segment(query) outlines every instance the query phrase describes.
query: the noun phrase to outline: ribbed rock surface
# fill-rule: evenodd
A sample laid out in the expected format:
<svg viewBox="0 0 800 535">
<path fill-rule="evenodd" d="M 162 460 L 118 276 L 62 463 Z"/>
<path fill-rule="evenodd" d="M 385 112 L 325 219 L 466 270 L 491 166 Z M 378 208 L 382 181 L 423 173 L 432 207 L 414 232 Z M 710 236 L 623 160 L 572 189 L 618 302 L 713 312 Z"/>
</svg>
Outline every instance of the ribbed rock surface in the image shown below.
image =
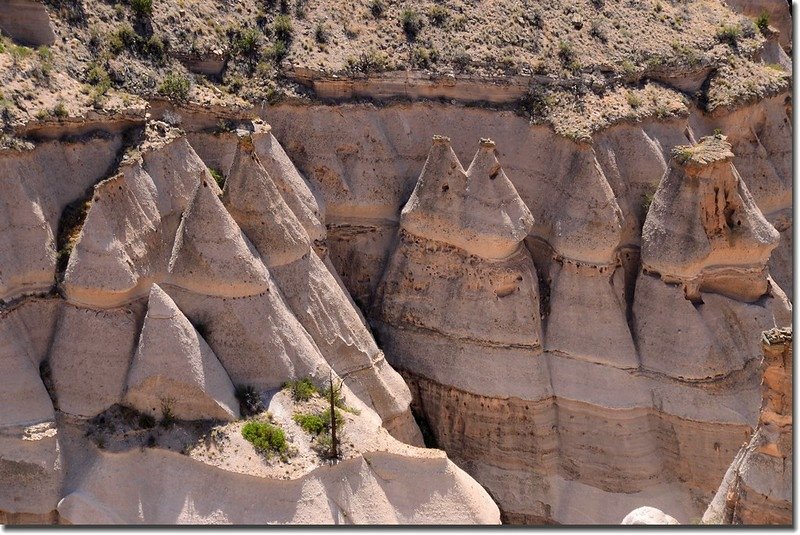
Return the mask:
<svg viewBox="0 0 800 535">
<path fill-rule="evenodd" d="M 703 522 L 707 524 L 791 524 L 793 520 L 792 464 L 793 452 L 793 424 L 792 407 L 793 403 L 792 374 L 792 328 L 775 329 L 764 333 L 762 340 L 763 356 L 762 406 L 758 426 L 749 442 L 739 452 L 728 470 L 716 495 L 703 517 Z"/>
</svg>

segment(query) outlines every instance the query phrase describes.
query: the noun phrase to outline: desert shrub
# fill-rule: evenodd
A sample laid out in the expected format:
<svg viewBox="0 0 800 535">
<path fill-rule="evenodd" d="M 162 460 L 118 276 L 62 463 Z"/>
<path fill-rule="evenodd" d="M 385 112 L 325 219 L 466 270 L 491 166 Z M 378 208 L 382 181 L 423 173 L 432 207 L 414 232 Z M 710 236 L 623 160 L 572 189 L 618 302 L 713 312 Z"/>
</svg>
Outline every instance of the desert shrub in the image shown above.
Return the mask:
<svg viewBox="0 0 800 535">
<path fill-rule="evenodd" d="M 109 45 L 110 51 L 114 54 L 118 54 L 125 50 L 134 50 L 138 45 L 140 38 L 133 28 L 128 24 L 124 23 L 117 28 L 109 37 Z"/>
<path fill-rule="evenodd" d="M 154 417 L 150 415 L 146 414 L 140 414 L 138 417 L 138 426 L 143 429 L 149 429 L 154 427 L 156 422 Z"/>
<path fill-rule="evenodd" d="M 169 72 L 165 77 L 159 87 L 158 92 L 171 100 L 179 102 L 187 102 L 191 84 L 189 79 L 183 75 L 172 72 Z"/>
<path fill-rule="evenodd" d="M 290 17 L 286 15 L 277 15 L 273 24 L 273 31 L 277 39 L 286 43 L 290 42 L 294 31 L 292 21 Z"/>
<path fill-rule="evenodd" d="M 324 24 L 320 22 L 316 25 L 315 30 L 315 38 L 316 42 L 320 44 L 327 44 L 330 38 L 327 28 Z"/>
<path fill-rule="evenodd" d="M 153 4 L 153 0 L 130 0 L 130 4 L 132 9 L 134 13 L 137 17 L 150 17 L 152 13 Z"/>
<path fill-rule="evenodd" d="M 245 417 L 253 415 L 263 411 L 264 407 L 259 394 L 253 386 L 240 386 L 236 386 L 235 395 L 240 405 L 240 412 Z M 221 188 L 220 179 L 225 183 L 224 179 L 219 171 L 211 169 L 211 173 Z M 221 178 L 216 179 L 218 175 Z"/>
<path fill-rule="evenodd" d="M 576 54 L 573 47 L 571 43 L 567 41 L 560 41 L 558 49 L 558 56 L 562 63 L 566 65 L 570 64 L 574 62 L 576 58 Z"/>
<path fill-rule="evenodd" d="M 770 17 L 768 12 L 766 10 L 762 10 L 760 14 L 757 18 L 755 22 L 756 27 L 760 30 L 762 34 L 766 34 L 768 30 Z"/>
<path fill-rule="evenodd" d="M 682 163 L 686 163 L 691 159 L 693 155 L 692 151 L 690 147 L 681 146 L 675 147 L 672 151 L 672 155 L 678 162 Z"/>
<path fill-rule="evenodd" d="M 259 46 L 259 32 L 253 28 L 249 28 L 238 31 L 233 40 L 233 48 L 238 54 L 246 56 L 252 56 L 257 53 Z"/>
<path fill-rule="evenodd" d="M 153 59 L 159 62 L 164 62 L 166 55 L 166 48 L 164 42 L 159 36 L 154 34 L 144 43 L 144 52 Z"/>
<path fill-rule="evenodd" d="M 717 40 L 728 45 L 735 46 L 742 34 L 741 26 L 737 24 L 731 24 L 729 25 L 723 25 L 717 30 L 716 35 Z"/>
<path fill-rule="evenodd" d="M 415 40 L 422 28 L 422 20 L 418 13 L 411 9 L 405 9 L 401 14 L 401 25 L 404 32 L 409 40 Z"/>
<path fill-rule="evenodd" d="M 382 17 L 385 11 L 385 5 L 383 0 L 371 0 L 369 5 L 371 14 L 376 18 Z"/>
<path fill-rule="evenodd" d="M 630 90 L 627 94 L 627 101 L 630 106 L 635 109 L 639 108 L 642 104 L 642 98 L 634 92 Z"/>
<path fill-rule="evenodd" d="M 174 401 L 172 398 L 161 399 L 161 407 L 162 417 L 159 423 L 162 427 L 169 428 L 175 423 L 176 419 L 173 409 Z"/>
<path fill-rule="evenodd" d="M 386 70 L 388 64 L 388 60 L 387 56 L 374 50 L 363 52 L 357 57 L 351 56 L 346 59 L 345 69 L 349 72 L 354 73 L 358 72 L 366 74 L 381 72 Z"/>
<path fill-rule="evenodd" d="M 314 414 L 304 413 L 297 413 L 293 415 L 293 420 L 301 426 L 307 433 L 314 435 L 318 435 L 324 431 L 329 424 L 329 421 L 327 422 L 322 418 L 321 413 Z"/>
<path fill-rule="evenodd" d="M 292 397 L 295 401 L 308 401 L 318 391 L 310 378 L 307 377 L 302 379 L 290 381 L 285 384 L 284 387 L 290 390 Z"/>
<path fill-rule="evenodd" d="M 592 20 L 590 30 L 590 35 L 595 38 L 604 43 L 607 42 L 607 33 L 604 25 L 601 21 L 597 20 Z"/>
<path fill-rule="evenodd" d="M 86 74 L 86 82 L 95 87 L 100 94 L 104 94 L 109 89 L 111 84 L 109 75 L 105 68 L 101 65 L 95 64 L 92 63 Z"/>
<path fill-rule="evenodd" d="M 45 46 L 40 46 L 37 50 L 37 55 L 39 59 L 39 67 L 41 72 L 44 76 L 48 76 L 52 70 L 53 67 L 52 62 L 52 52 L 49 47 Z"/>
<path fill-rule="evenodd" d="M 63 102 L 58 102 L 51 111 L 51 115 L 58 118 L 65 118 L 69 115 L 65 105 Z"/>
<path fill-rule="evenodd" d="M 438 5 L 433 5 L 429 10 L 427 14 L 430 21 L 432 25 L 439 27 L 443 26 L 447 21 L 449 17 L 450 13 L 445 7 Z"/>
<path fill-rule="evenodd" d="M 654 192 L 649 192 L 644 194 L 643 193 L 641 204 L 641 215 L 642 221 L 646 216 L 652 203 L 654 196 Z"/>
<path fill-rule="evenodd" d="M 439 56 L 437 50 L 433 48 L 421 47 L 418 46 L 412 49 L 410 59 L 413 66 L 420 68 L 429 68 L 437 61 Z"/>
<path fill-rule="evenodd" d="M 467 71 L 472 63 L 472 59 L 470 54 L 464 49 L 458 49 L 454 54 L 452 58 L 452 63 L 457 72 L 463 73 L 463 72 Z"/>
<path fill-rule="evenodd" d="M 327 445 L 330 446 L 331 428 L 331 417 L 330 408 L 314 413 L 295 413 L 292 418 L 299 425 L 309 434 L 317 437 L 317 444 L 319 447 L 319 440 L 326 435 L 328 440 Z M 335 414 L 337 430 L 340 432 L 345 423 L 344 417 L 341 411 L 336 409 Z"/>
<path fill-rule="evenodd" d="M 279 63 L 285 58 L 288 53 L 288 48 L 286 43 L 282 40 L 277 40 L 266 52 L 267 57 L 274 61 L 275 63 Z"/>
<path fill-rule="evenodd" d="M 283 454 L 287 453 L 288 447 L 284 431 L 275 425 L 269 423 L 263 422 L 250 421 L 243 426 L 242 431 L 242 436 L 251 443 L 258 452 L 267 455 L 274 453 Z"/>
<path fill-rule="evenodd" d="M 11 44 L 8 50 L 12 58 L 12 63 L 16 66 L 23 61 L 29 57 L 33 54 L 33 49 L 25 46 Z"/>
</svg>

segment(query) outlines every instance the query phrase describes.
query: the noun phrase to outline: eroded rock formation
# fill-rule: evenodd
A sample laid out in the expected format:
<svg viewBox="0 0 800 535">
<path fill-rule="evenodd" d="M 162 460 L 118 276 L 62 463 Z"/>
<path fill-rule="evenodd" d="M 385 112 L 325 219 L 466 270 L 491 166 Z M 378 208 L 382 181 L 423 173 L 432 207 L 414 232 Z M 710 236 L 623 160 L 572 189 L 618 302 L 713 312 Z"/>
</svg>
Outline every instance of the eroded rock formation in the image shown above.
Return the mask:
<svg viewBox="0 0 800 535">
<path fill-rule="evenodd" d="M 659 187 L 643 228 L 641 271 L 632 297 L 625 281 L 636 277 L 619 252 L 623 233 L 622 214 L 591 148 L 575 147 L 567 175 L 576 186 L 563 187 L 561 200 L 540 211 L 555 222 L 506 216 L 502 208 L 492 221 L 507 223 L 498 234 L 519 248 L 496 248 L 499 238 L 485 241 L 486 258 L 479 256 L 482 243 L 452 240 L 453 229 L 482 216 L 460 198 L 485 195 L 484 206 L 496 205 L 497 188 L 473 188 L 470 173 L 464 171 L 446 139 L 436 137 L 413 193 L 401 213 L 398 241 L 378 289 L 373 316 L 391 363 L 399 368 L 412 386 L 417 409 L 424 414 L 438 442 L 494 495 L 509 522 L 615 522 L 644 501 L 675 512 L 685 520 L 696 517 L 752 422 L 757 391 L 753 342 L 748 335 L 788 319 L 790 306 L 778 288 L 773 291 L 765 266 L 778 234 L 764 219 L 730 161 L 726 140 L 709 137 L 690 149 L 703 181 L 685 175 L 688 161 L 673 161 Z M 732 218 L 735 236 L 718 238 L 719 224 L 702 225 L 717 211 Z M 547 287 L 536 284 L 543 276 L 519 240 L 518 224 L 529 229 L 528 248 L 546 272 Z M 672 202 L 671 190 L 701 187 L 710 191 L 711 204 L 698 191 L 685 192 L 686 203 Z M 509 181 L 500 196 L 508 205 L 525 207 Z M 547 311 L 525 317 L 524 312 L 539 311 L 539 287 L 549 289 Z M 697 261 L 668 253 L 701 249 Z M 687 292 L 667 275 L 683 276 Z M 573 506 L 577 495 L 594 509 Z M 711 239 L 719 251 L 702 255 Z M 658 258 L 671 259 L 675 268 L 658 265 Z M 657 264 L 669 282 L 658 279 L 653 270 Z M 496 162 L 485 167 L 504 179 Z M 696 233 L 682 232 L 673 225 L 683 225 Z M 494 149 L 483 147 L 476 161 Z M 654 243 L 662 236 L 673 244 Z M 688 299 L 701 296 L 703 306 Z"/>
<path fill-rule="evenodd" d="M 717 493 L 703 517 L 703 522 L 709 524 L 791 524 L 793 519 L 792 474 L 793 441 L 792 436 L 792 405 L 793 401 L 792 378 L 793 363 L 792 350 L 792 328 L 785 328 L 766 331 L 762 337 L 763 359 L 762 406 L 757 427 L 751 439 L 739 452 L 727 472 Z"/>
<path fill-rule="evenodd" d="M 40 199 L 35 188 L 46 176 L 10 174 L 13 187 L 3 199 L 14 212 L 8 237 L 36 244 L 37 250 L 19 249 L 8 281 L 3 298 L 15 300 L 2 310 L 0 349 L 6 374 L 0 392 L 4 408 L 0 425 L 2 468 L 11 483 L 0 492 L 0 511 L 9 522 L 116 523 L 392 522 L 497 523 L 499 511 L 483 489 L 440 452 L 429 452 L 398 442 L 423 443 L 409 408 L 411 396 L 400 376 L 388 366 L 358 311 L 325 260 L 325 230 L 319 218 L 324 214 L 303 180 L 264 124 L 252 126 L 231 149 L 232 169 L 224 193 L 181 131 L 159 122 L 148 122 L 142 140 L 121 155 L 119 167 L 94 187 L 83 219 L 59 223 L 57 208 L 67 204 L 62 197 Z M 274 461 L 244 462 L 238 447 L 222 456 L 171 452 L 172 444 L 213 420 L 225 428 L 214 436 L 239 437 L 240 402 L 234 392 L 245 387 L 266 402 L 271 414 L 294 438 L 297 458 L 288 477 Z M 321 466 L 304 432 L 292 418 L 294 402 L 281 388 L 285 381 L 309 377 L 318 382 L 330 375 L 343 378 L 342 395 L 350 407 L 342 462 L 330 467 Z M 209 484 L 268 496 L 279 486 L 283 497 L 257 512 L 237 498 L 221 501 L 207 492 Z M 56 272 L 56 243 L 66 231 L 75 236 L 60 272 Z M 170 423 L 176 430 L 148 431 L 148 415 Z M 15 229 L 28 220 L 24 228 L 38 228 L 45 234 L 21 236 Z M 13 172 L 29 154 L 22 153 L 5 161 Z M 50 291 L 54 284 L 64 298 L 23 295 Z M 185 478 L 164 476 L 185 471 L 196 474 L 190 485 Z M 154 491 L 155 480 L 182 482 Z M 139 509 L 130 505 L 144 494 L 149 496 Z M 399 498 L 413 487 L 415 499 Z M 69 192 L 69 177 L 74 168 L 64 164 Z M 320 506 L 334 498 L 338 508 Z M 177 497 L 173 504 L 163 501 L 166 494 Z"/>
</svg>

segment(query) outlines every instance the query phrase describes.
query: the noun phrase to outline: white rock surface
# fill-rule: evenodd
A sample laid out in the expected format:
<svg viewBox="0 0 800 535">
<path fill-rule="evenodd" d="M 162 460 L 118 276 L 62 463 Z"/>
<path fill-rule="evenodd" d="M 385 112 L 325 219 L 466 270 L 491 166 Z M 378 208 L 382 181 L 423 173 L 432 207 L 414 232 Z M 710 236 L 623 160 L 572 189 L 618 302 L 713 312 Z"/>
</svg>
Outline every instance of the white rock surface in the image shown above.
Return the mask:
<svg viewBox="0 0 800 535">
<path fill-rule="evenodd" d="M 235 397 L 235 390 L 225 370 L 206 342 L 197 332 L 168 295 L 157 285 L 152 285 L 147 310 L 137 348 L 127 378 L 124 402 L 141 413 L 151 414 L 159 419 L 163 418 L 164 404 L 170 409 L 173 417 L 184 420 L 214 419 L 223 420 L 233 420 L 239 418 L 239 404 Z"/>
</svg>

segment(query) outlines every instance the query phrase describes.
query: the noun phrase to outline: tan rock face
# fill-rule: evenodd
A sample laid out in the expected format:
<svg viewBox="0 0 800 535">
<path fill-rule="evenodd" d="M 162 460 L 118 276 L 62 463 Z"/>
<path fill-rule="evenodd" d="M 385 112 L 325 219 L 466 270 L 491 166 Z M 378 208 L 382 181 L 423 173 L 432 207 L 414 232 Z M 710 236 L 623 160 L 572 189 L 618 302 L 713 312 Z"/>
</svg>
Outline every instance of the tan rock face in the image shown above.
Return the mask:
<svg viewBox="0 0 800 535">
<path fill-rule="evenodd" d="M 742 447 L 726 474 L 716 495 L 703 516 L 703 522 L 710 524 L 782 524 L 787 525 L 792 523 L 792 453 L 793 449 L 792 382 L 792 328 L 766 330 L 762 339 L 763 359 L 762 405 L 758 425 L 750 441 Z"/>
<path fill-rule="evenodd" d="M 464 172 L 446 138 L 436 136 L 417 185 L 401 215 L 400 241 L 381 282 L 379 312 L 382 323 L 397 329 L 433 331 L 447 337 L 483 344 L 504 345 L 533 349 L 541 345 L 540 324 L 538 316 L 538 285 L 536 271 L 529 253 L 521 243 L 533 223 L 532 218 L 494 156 L 494 146 L 487 141 L 482 143 L 468 174 Z M 492 226 L 482 225 L 482 219 L 492 220 Z"/>
<path fill-rule="evenodd" d="M 338 375 L 342 376 L 358 397 L 374 408 L 385 422 L 393 422 L 389 427 L 395 436 L 422 445 L 422 439 L 409 411 L 410 393 L 398 374 L 388 366 L 354 305 L 332 273 L 311 247 L 311 239 L 283 198 L 255 152 L 252 137 L 243 135 L 240 140 L 223 195 L 223 200 L 234 218 L 252 241 L 279 286 L 288 305 Z"/>
<path fill-rule="evenodd" d="M 412 395 L 400 376 L 387 363 L 365 323 L 325 255 L 323 213 L 307 186 L 267 128 L 257 125 L 235 145 L 224 195 L 182 133 L 161 122 L 147 124 L 143 141 L 95 189 L 59 286 L 66 299 L 25 297 L 0 311 L 0 355 L 9 374 L 0 385 L 5 410 L 0 412 L 0 469 L 12 486 L 0 493 L 2 519 L 13 522 L 57 520 L 64 523 L 199 522 L 415 522 L 498 523 L 499 511 L 485 491 L 441 452 L 429 452 L 406 444 L 422 444 L 422 437 L 409 408 Z M 343 381 L 342 395 L 349 408 L 341 464 L 325 470 L 308 434 L 291 418 L 300 408 L 281 387 L 288 380 L 310 377 L 319 385 L 330 375 Z M 271 418 L 287 432 L 291 446 L 288 459 L 268 461 L 241 437 L 240 410 L 234 387 L 250 387 L 269 407 Z M 188 503 L 184 497 L 207 492 L 210 477 L 224 487 L 253 485 L 251 492 L 286 495 L 286 482 L 298 492 L 259 510 L 215 498 L 217 511 L 209 515 L 194 509 L 172 510 Z M 174 469 L 206 474 L 174 504 L 153 513 L 169 489 L 152 492 L 154 481 Z M 215 420 L 214 440 L 200 436 L 176 449 L 205 448 L 221 436 L 238 444 L 224 453 L 187 458 L 165 451 Z M 51 217 L 37 202 L 23 203 L 25 190 L 12 190 L 7 205 L 20 207 L 12 224 L 38 215 L 44 231 L 52 231 Z M 345 486 L 349 497 L 339 512 L 327 514 L 315 503 L 300 509 L 288 506 L 311 497 L 343 496 Z M 54 275 L 55 257 L 46 261 L 39 277 L 23 261 L 19 279 L 25 284 Z M 152 496 L 147 514 L 131 510 L 128 493 Z M 55 237 L 43 235 L 33 241 L 52 257 Z M 129 488 L 109 487 L 111 474 L 127 474 Z M 154 428 L 141 413 L 174 422 Z M 425 491 L 409 501 L 410 487 Z M 36 258 L 31 251 L 23 251 L 28 262 Z M 141 469 L 154 458 L 151 471 Z M 64 463 L 75 470 L 65 475 Z"/>
<path fill-rule="evenodd" d="M 258 122 L 218 136 L 194 129 L 217 122 L 195 109 L 186 134 L 157 121 L 147 121 L 144 141 L 122 158 L 117 137 L 41 143 L 26 153 L 0 154 L 0 169 L 8 185 L 0 193 L 0 323 L 0 357 L 11 376 L 0 378 L 0 470 L 13 484 L 0 490 L 0 521 L 108 522 L 498 522 L 499 518 L 512 523 L 616 523 L 645 504 L 686 523 L 700 516 L 759 417 L 758 332 L 790 322 L 791 304 L 780 288 L 791 280 L 791 126 L 784 94 L 736 110 L 615 126 L 597 134 L 592 144 L 577 144 L 508 112 L 437 104 L 268 107 L 275 131 Z M 787 446 L 784 374 L 774 369 L 768 377 L 770 405 L 740 475 L 738 514 L 751 521 L 786 506 L 782 467 Z M 343 379 L 346 404 L 342 462 L 327 467 L 292 416 L 300 407 L 280 385 L 308 375 L 319 384 L 330 375 Z M 297 452 L 290 463 L 262 457 L 241 436 L 232 387 L 253 386 Z M 63 246 L 62 210 L 94 185 L 85 221 L 74 228 L 72 253 Z M 165 397 L 184 419 L 219 418 L 212 428 L 198 420 L 148 428 L 123 402 L 158 416 Z M 449 457 L 407 445 L 421 442 L 408 402 Z M 205 164 L 227 176 L 224 192 L 217 187 Z M 672 158 L 672 149 L 688 143 L 684 162 Z M 730 136 L 726 139 L 702 139 L 717 127 Z M 450 135 L 431 146 L 423 141 L 437 132 Z M 55 287 L 63 297 L 32 297 Z M 208 488 L 230 489 L 223 499 Z M 268 497 L 253 509 L 253 495 Z"/>
<path fill-rule="evenodd" d="M 432 147 L 415 188 L 401 213 L 401 227 L 411 234 L 456 246 L 470 253 L 484 258 L 499 259 L 507 257 L 516 251 L 533 226 L 533 218 L 505 174 L 495 156 L 494 143 L 490 140 L 483 141 L 466 173 L 452 150 L 449 138 L 434 135 Z"/>
<path fill-rule="evenodd" d="M 239 418 L 239 408 L 233 385 L 226 372 L 211 349 L 169 297 L 158 285 L 153 285 L 149 296 L 148 307 L 138 344 L 127 378 L 124 402 L 140 412 L 153 415 L 162 420 L 164 410 L 168 409 L 174 417 L 184 420 L 212 419 L 233 420 Z"/>
<path fill-rule="evenodd" d="M 701 291 L 714 291 L 752 302 L 767 292 L 765 266 L 771 252 L 778 244 L 779 234 L 764 218 L 731 161 L 731 146 L 723 135 L 703 138 L 698 145 L 677 147 L 674 152 L 673 164 L 656 192 L 643 229 L 642 254 L 643 270 L 659 274 L 667 282 L 683 284 L 689 296 Z M 686 217 L 675 217 L 676 209 Z"/>
<path fill-rule="evenodd" d="M 5 34 L 10 36 L 16 41 L 26 45 L 38 46 L 52 44 L 55 38 L 47 10 L 41 2 L 34 0 L 7 0 L 4 4 L 0 19 L 0 28 Z"/>
</svg>

